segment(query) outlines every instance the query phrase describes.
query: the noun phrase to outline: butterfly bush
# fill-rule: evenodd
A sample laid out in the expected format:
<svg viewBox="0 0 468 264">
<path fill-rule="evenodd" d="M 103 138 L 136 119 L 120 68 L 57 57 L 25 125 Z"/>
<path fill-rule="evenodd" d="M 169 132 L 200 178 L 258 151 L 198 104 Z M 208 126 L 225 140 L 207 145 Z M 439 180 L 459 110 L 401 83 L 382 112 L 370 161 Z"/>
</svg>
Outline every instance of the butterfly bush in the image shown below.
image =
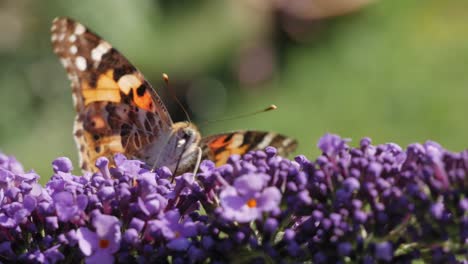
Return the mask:
<svg viewBox="0 0 468 264">
<path fill-rule="evenodd" d="M 44 187 L 38 184 L 39 177 L 34 171 L 26 172 L 14 158 L 0 153 L 0 261 L 4 263 L 13 262 L 36 263 L 171 263 L 223 263 L 227 262 L 270 263 L 310 262 L 318 263 L 409 263 L 416 260 L 437 263 L 467 263 L 468 245 L 468 150 L 458 153 L 449 152 L 436 143 L 412 144 L 405 150 L 393 143 L 374 146 L 368 138 L 362 139 L 358 147 L 350 148 L 347 141 L 336 135 L 327 134 L 319 140 L 318 146 L 323 154 L 312 161 L 301 155 L 292 160 L 278 156 L 274 148 L 269 147 L 262 151 L 253 151 L 242 156 L 232 155 L 225 166 L 215 167 L 213 162 L 207 160 L 202 162 L 197 174 L 187 173 L 174 177 L 165 166 L 152 172 L 142 161 L 126 159 L 122 154 L 115 157 L 116 167 L 110 167 L 107 158 L 99 158 L 96 164 L 100 172 L 78 176 L 72 173 L 72 164 L 68 158 L 58 158 L 52 163 L 53 175 Z"/>
</svg>

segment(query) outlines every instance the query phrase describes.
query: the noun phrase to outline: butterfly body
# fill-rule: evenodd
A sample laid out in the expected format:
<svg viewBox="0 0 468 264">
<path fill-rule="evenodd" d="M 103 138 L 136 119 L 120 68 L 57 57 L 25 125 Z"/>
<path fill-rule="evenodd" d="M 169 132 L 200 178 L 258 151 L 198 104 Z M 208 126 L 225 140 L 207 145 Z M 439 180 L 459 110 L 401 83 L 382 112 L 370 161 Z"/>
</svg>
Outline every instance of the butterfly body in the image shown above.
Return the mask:
<svg viewBox="0 0 468 264">
<path fill-rule="evenodd" d="M 112 160 L 115 153 L 123 153 L 129 158 L 139 159 L 154 167 L 166 166 L 173 171 L 177 168 L 180 173 L 192 168 L 197 159 L 200 148 L 204 158 L 212 159 L 218 165 L 225 163 L 230 154 L 243 154 L 250 150 L 263 148 L 269 145 L 277 147 L 280 154 L 288 153 L 296 147 L 296 141 L 276 133 L 253 131 L 239 131 L 202 138 L 200 132 L 194 124 L 187 122 L 173 122 L 165 106 L 156 92 L 137 69 L 120 53 L 104 40 L 79 23 L 67 18 L 55 18 L 52 27 L 52 40 L 54 51 L 59 57 L 68 74 L 71 83 L 74 103 L 77 114 L 74 127 L 74 136 L 80 155 L 80 165 L 83 170 L 96 171 L 95 162 L 100 156 L 105 156 Z"/>
</svg>

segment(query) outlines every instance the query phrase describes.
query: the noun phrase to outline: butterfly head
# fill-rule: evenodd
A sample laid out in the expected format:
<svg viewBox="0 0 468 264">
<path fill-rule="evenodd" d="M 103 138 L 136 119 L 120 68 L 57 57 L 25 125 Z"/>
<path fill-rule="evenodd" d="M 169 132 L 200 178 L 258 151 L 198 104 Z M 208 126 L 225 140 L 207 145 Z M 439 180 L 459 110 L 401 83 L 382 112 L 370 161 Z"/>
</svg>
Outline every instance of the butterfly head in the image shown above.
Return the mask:
<svg viewBox="0 0 468 264">
<path fill-rule="evenodd" d="M 186 146 L 198 145 L 199 141 L 200 143 L 201 137 L 200 132 L 199 132 L 197 127 L 193 124 L 188 122 L 178 122 L 174 124 L 173 125 L 173 132 L 172 139 L 173 137 L 175 141 L 176 139 L 176 144 L 177 148 L 183 149 L 185 145 Z"/>
<path fill-rule="evenodd" d="M 173 146 L 173 150 L 174 156 L 180 157 L 180 164 L 191 164 L 192 160 L 196 158 L 194 154 L 196 149 L 201 141 L 201 135 L 199 131 L 195 125 L 189 122 L 178 122 L 173 124 L 172 129 L 172 134 L 169 140 L 168 146 Z"/>
</svg>

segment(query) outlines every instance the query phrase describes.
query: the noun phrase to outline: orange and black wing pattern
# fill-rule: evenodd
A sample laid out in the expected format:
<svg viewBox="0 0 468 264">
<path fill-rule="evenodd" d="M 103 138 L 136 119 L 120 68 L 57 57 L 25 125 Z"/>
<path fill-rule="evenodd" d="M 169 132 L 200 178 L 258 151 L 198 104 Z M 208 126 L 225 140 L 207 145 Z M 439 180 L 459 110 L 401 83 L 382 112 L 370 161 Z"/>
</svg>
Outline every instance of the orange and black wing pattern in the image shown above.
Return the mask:
<svg viewBox="0 0 468 264">
<path fill-rule="evenodd" d="M 297 146 L 297 141 L 283 135 L 271 132 L 253 131 L 235 131 L 237 132 L 225 133 L 207 137 L 202 139 L 201 144 L 203 154 L 203 158 L 213 160 L 218 167 L 226 163 L 230 155 L 235 154 L 242 155 L 252 150 L 263 149 L 268 146 L 276 147 L 279 155 L 286 155 L 294 151 Z"/>
</svg>

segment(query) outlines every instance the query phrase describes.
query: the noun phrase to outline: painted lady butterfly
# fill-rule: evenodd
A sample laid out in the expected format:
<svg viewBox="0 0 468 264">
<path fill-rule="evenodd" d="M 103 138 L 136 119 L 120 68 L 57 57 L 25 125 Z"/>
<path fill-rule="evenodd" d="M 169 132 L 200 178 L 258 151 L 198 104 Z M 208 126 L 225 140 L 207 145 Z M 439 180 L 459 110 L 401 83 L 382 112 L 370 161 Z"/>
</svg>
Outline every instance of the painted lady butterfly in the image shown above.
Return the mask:
<svg viewBox="0 0 468 264">
<path fill-rule="evenodd" d="M 83 170 L 96 171 L 95 163 L 98 157 L 105 156 L 112 160 L 115 153 L 122 153 L 131 158 L 136 158 L 154 167 L 167 166 L 173 171 L 184 172 L 193 167 L 199 155 L 206 159 L 211 159 L 218 165 L 224 164 L 231 154 L 243 154 L 254 149 L 262 149 L 268 146 L 275 146 L 280 154 L 285 154 L 294 150 L 297 144 L 295 140 L 275 133 L 254 131 L 236 131 L 202 138 L 195 125 L 189 122 L 173 122 L 161 99 L 139 71 L 120 53 L 108 43 L 79 23 L 67 18 L 57 18 L 53 21 L 51 38 L 54 50 L 68 73 L 72 88 L 74 105 L 77 112 L 74 128 L 75 139 L 80 155 L 80 165 Z"/>
</svg>

